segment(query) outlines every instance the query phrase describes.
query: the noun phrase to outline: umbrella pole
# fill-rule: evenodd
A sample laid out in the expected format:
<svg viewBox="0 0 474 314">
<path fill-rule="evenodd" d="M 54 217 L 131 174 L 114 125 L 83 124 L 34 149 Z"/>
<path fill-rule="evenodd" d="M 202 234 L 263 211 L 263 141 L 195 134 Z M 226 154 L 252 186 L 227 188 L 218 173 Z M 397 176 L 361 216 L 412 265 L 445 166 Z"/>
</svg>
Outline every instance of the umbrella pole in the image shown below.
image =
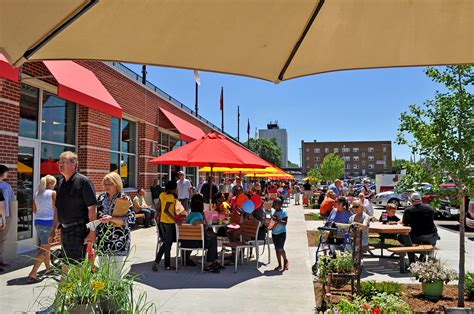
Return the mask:
<svg viewBox="0 0 474 314">
<path fill-rule="evenodd" d="M 213 172 L 213 164 L 210 165 L 210 170 L 209 185 L 210 189 L 209 200 L 209 210 L 212 211 L 212 184 L 213 178 L 212 180 Z"/>
</svg>

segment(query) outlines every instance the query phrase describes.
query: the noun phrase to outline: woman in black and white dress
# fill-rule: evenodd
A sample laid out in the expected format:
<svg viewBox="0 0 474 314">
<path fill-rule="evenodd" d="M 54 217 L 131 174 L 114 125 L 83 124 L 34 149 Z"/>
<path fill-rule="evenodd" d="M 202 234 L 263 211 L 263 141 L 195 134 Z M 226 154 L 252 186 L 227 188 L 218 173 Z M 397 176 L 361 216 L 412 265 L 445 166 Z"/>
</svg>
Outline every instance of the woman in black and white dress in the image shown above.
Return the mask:
<svg viewBox="0 0 474 314">
<path fill-rule="evenodd" d="M 126 194 L 122 192 L 123 184 L 120 176 L 116 172 L 111 172 L 104 177 L 102 181 L 105 193 L 99 194 L 97 208 L 97 214 L 100 224 L 96 227 L 97 241 L 97 249 L 99 261 L 99 267 L 115 267 L 111 271 L 115 272 L 117 276 L 123 276 L 125 273 L 124 268 L 127 257 L 129 253 L 131 241 L 131 231 L 130 227 L 135 223 L 135 216 L 132 203 L 130 199 Z M 117 199 L 128 200 L 129 206 L 127 214 L 121 217 L 114 217 L 113 213 Z M 102 262 L 106 259 L 105 263 Z"/>
</svg>

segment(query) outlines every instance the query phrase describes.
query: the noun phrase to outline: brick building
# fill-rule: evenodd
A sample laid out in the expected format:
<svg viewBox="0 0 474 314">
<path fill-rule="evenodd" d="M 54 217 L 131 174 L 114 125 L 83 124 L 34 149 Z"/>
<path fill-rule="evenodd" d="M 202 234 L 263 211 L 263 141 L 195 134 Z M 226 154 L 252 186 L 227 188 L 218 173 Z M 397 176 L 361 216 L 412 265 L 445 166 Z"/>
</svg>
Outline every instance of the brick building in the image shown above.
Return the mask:
<svg viewBox="0 0 474 314">
<path fill-rule="evenodd" d="M 335 153 L 345 160 L 345 177 L 365 176 L 369 176 L 373 177 L 377 174 L 384 173 L 391 173 L 392 169 L 392 152 L 391 141 L 370 141 L 338 142 L 307 142 L 301 141 L 302 151 L 302 168 L 305 173 L 309 170 L 315 167 L 319 169 L 326 155 L 330 153 Z"/>
<path fill-rule="evenodd" d="M 79 171 L 91 179 L 98 193 L 102 190 L 101 182 L 104 175 L 112 170 L 118 172 L 123 179 L 125 190 L 133 195 L 139 187 L 149 188 L 155 178 L 161 178 L 163 183 L 175 177 L 179 170 L 185 171 L 188 178 L 196 183 L 199 175 L 195 167 L 159 166 L 149 164 L 150 159 L 198 138 L 217 127 L 200 116 L 196 117 L 194 112 L 149 82 L 144 86 L 141 77 L 120 63 L 112 62 L 76 62 L 68 61 L 28 62 L 22 66 L 19 80 L 14 80 L 19 75 L 6 75 L 4 61 L 0 59 L 0 95 L 0 163 L 6 165 L 11 169 L 8 181 L 13 186 L 18 202 L 18 217 L 15 217 L 8 237 L 7 256 L 30 249 L 37 244 L 32 222 L 33 218 L 31 209 L 33 196 L 41 176 L 48 174 L 58 175 L 56 162 L 63 151 L 69 150 L 77 152 L 79 157 Z M 102 89 L 104 100 L 97 101 L 88 91 Z M 62 73 L 53 67 L 54 62 L 67 62 Z M 81 75 L 92 76 L 93 79 L 85 81 Z"/>
</svg>

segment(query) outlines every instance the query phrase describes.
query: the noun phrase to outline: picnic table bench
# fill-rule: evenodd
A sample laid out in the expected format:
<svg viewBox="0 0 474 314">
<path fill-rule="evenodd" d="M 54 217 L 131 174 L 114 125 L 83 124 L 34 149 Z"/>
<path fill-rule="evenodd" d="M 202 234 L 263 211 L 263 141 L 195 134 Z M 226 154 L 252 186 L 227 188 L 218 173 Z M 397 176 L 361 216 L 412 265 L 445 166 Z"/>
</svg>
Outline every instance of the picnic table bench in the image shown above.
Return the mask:
<svg viewBox="0 0 474 314">
<path fill-rule="evenodd" d="M 399 255 L 400 273 L 406 273 L 405 256 L 407 253 L 416 253 L 431 252 L 435 249 L 434 246 L 430 245 L 414 245 L 416 246 L 412 246 L 392 247 L 387 249 L 388 251 Z"/>
</svg>

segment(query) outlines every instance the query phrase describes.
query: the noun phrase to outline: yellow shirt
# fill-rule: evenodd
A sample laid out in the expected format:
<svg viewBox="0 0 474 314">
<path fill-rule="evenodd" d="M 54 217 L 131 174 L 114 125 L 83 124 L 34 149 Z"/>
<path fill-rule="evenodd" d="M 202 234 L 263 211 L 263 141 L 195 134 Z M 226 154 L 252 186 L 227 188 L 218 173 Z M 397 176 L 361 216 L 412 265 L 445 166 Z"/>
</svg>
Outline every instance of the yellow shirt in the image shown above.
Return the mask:
<svg viewBox="0 0 474 314">
<path fill-rule="evenodd" d="M 173 224 L 175 223 L 174 216 L 175 218 L 175 208 L 176 200 L 173 194 L 167 194 L 166 192 L 162 192 L 159 197 L 161 206 L 161 213 L 160 222 L 164 223 Z M 167 213 L 171 214 L 172 218 Z M 165 214 L 165 209 L 167 209 L 167 211 Z"/>
</svg>

